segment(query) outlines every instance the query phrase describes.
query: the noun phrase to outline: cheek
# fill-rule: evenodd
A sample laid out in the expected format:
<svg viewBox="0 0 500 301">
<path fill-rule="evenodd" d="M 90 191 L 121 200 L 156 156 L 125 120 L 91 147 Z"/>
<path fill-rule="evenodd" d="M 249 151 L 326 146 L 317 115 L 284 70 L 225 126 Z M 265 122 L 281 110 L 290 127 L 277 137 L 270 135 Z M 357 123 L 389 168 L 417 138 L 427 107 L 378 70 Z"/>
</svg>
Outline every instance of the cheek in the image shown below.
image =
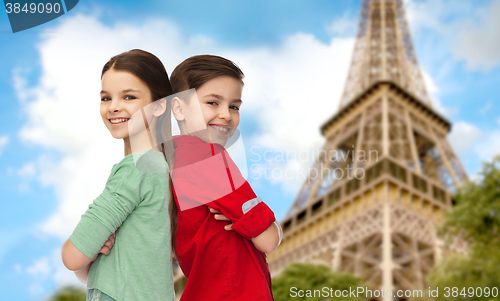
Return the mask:
<svg viewBox="0 0 500 301">
<path fill-rule="evenodd" d="M 107 118 L 106 117 L 106 111 L 107 111 L 105 106 L 101 105 L 100 108 L 100 114 L 103 119 Z"/>
<path fill-rule="evenodd" d="M 240 114 L 238 113 L 234 113 L 236 114 L 233 114 L 232 118 L 234 125 L 234 127 L 237 127 L 239 124 L 240 118 Z"/>
</svg>

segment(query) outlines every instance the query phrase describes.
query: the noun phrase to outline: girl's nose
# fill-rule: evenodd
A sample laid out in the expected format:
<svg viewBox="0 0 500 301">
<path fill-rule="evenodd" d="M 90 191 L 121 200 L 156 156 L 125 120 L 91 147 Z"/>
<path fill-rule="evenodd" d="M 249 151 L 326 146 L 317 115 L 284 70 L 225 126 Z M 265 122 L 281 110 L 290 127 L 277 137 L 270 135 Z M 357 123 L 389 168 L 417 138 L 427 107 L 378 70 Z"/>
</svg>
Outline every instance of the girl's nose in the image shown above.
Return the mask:
<svg viewBox="0 0 500 301">
<path fill-rule="evenodd" d="M 115 100 L 111 100 L 110 103 L 109 107 L 108 108 L 109 112 L 115 112 L 119 111 L 119 102 Z"/>
</svg>

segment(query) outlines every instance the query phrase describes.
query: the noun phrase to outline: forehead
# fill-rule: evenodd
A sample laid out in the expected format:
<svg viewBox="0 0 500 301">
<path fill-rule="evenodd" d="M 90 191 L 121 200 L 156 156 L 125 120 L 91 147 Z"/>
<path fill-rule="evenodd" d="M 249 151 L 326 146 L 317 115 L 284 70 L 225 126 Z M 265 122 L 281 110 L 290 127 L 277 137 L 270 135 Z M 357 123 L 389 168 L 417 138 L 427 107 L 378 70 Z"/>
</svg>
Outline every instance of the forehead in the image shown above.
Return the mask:
<svg viewBox="0 0 500 301">
<path fill-rule="evenodd" d="M 119 71 L 112 69 L 110 69 L 103 75 L 101 83 L 104 90 L 109 91 L 114 90 L 118 90 L 120 91 L 128 89 L 143 90 L 148 88 L 143 81 L 133 74 L 127 71 Z"/>
<path fill-rule="evenodd" d="M 196 91 L 199 97 L 201 98 L 209 96 L 213 94 L 221 96 L 226 100 L 232 101 L 233 100 L 240 99 L 241 97 L 243 85 L 240 81 L 232 77 L 226 76 L 219 76 L 208 81 L 198 88 Z"/>
</svg>

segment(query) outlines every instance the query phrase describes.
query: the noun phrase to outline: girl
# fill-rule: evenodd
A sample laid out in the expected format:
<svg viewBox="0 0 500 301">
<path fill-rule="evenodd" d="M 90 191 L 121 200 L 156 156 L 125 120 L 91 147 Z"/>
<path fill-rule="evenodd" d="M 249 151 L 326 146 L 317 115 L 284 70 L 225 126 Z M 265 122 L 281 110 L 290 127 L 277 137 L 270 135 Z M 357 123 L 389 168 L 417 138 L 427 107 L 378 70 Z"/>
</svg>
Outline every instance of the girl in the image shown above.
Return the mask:
<svg viewBox="0 0 500 301">
<path fill-rule="evenodd" d="M 219 56 L 202 55 L 189 58 L 176 67 L 172 74 L 171 82 L 174 93 L 179 96 L 172 99 L 171 107 L 182 134 L 174 137 L 174 163 L 172 171 L 172 191 L 175 201 L 170 204 L 170 217 L 172 224 L 172 242 L 178 262 L 187 280 L 181 300 L 191 301 L 230 300 L 273 300 L 270 276 L 265 253 L 273 252 L 280 242 L 282 233 L 272 211 L 253 191 L 223 147 L 239 126 L 239 109 L 241 105 L 242 82 L 243 74 L 235 64 Z M 221 212 L 233 223 L 229 226 L 223 217 L 216 215 L 216 220 L 210 217 L 210 212 Z M 221 224 L 235 231 L 219 232 Z"/>
<path fill-rule="evenodd" d="M 163 97 L 170 95 L 172 91 L 167 73 L 161 61 L 151 53 L 135 49 L 113 57 L 104 65 L 101 76 L 102 84 L 100 113 L 105 125 L 113 137 L 124 141 L 125 158 L 113 166 L 104 190 L 101 195 L 96 198 L 82 217 L 71 236 L 62 246 L 62 260 L 66 267 L 76 273 L 79 279 L 87 279 L 87 300 L 174 300 L 170 236 L 170 223 L 167 209 L 170 192 L 166 154 L 172 148 L 170 110 L 165 113 L 168 103 Z M 98 256 L 99 253 L 108 254 L 107 256 Z"/>
</svg>

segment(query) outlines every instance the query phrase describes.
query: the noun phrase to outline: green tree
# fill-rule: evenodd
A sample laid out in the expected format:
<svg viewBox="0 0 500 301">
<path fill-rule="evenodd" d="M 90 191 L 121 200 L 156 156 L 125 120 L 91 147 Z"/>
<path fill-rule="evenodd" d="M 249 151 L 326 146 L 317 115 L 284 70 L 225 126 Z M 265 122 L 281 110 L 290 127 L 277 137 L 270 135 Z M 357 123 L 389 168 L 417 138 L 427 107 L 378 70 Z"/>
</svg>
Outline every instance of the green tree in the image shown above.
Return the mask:
<svg viewBox="0 0 500 301">
<path fill-rule="evenodd" d="M 368 287 L 360 279 L 349 273 L 343 272 L 334 272 L 327 266 L 302 263 L 295 263 L 290 265 L 284 270 L 280 276 L 273 278 L 272 283 L 273 293 L 275 301 L 300 300 L 318 301 L 323 300 L 331 300 L 360 301 L 365 299 L 361 295 L 358 297 L 334 298 L 319 296 L 319 292 L 315 297 L 291 297 L 291 288 L 296 288 L 296 291 L 301 290 L 312 290 L 310 291 L 318 290 L 321 292 L 324 287 L 331 289 L 335 292 L 337 290 L 345 290 L 349 291 L 349 289 L 355 290 L 359 287 Z"/>
<path fill-rule="evenodd" d="M 82 289 L 76 287 L 70 286 L 66 287 L 64 287 L 58 290 L 49 300 L 52 301 L 85 301 L 86 299 L 86 291 Z"/>
<path fill-rule="evenodd" d="M 445 214 L 445 221 L 442 226 L 438 227 L 438 233 L 449 243 L 458 235 L 469 244 L 470 249 L 467 255 L 452 255 L 445 258 L 433 268 L 426 278 L 428 285 L 433 289 L 439 288 L 439 297 L 431 299 L 436 301 L 447 300 L 500 300 L 500 238 L 499 234 L 500 222 L 500 155 L 490 163 L 484 163 L 479 180 L 474 182 L 468 182 L 459 188 L 454 198 L 456 203 L 452 210 Z M 445 297 L 445 287 L 456 287 L 458 292 L 456 296 Z M 484 287 L 490 289 L 497 287 L 498 297 L 492 297 L 492 292 L 487 298 Z M 472 294 L 469 288 L 475 289 L 479 287 L 483 288 L 482 297 L 477 297 L 476 293 Z"/>
</svg>

